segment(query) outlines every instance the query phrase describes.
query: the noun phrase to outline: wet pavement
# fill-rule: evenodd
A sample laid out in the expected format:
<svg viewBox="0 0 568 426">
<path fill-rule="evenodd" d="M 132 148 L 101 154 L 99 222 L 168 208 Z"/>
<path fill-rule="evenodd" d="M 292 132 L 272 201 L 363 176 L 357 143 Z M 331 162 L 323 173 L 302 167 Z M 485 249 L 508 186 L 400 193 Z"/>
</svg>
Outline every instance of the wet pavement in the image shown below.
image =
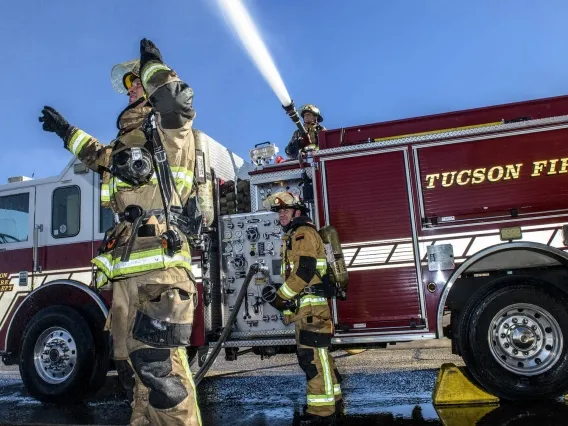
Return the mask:
<svg viewBox="0 0 568 426">
<path fill-rule="evenodd" d="M 447 348 L 403 349 L 374 350 L 351 356 L 341 352 L 334 353 L 338 367 L 344 376 L 342 385 L 347 415 L 341 425 L 416 426 L 434 425 L 453 426 L 553 426 L 568 425 L 568 405 L 561 402 L 511 404 L 458 408 L 434 408 L 431 400 L 432 392 L 439 366 L 446 361 L 462 365 L 459 358 L 452 356 Z M 198 389 L 198 398 L 204 425 L 252 425 L 296 425 L 305 400 L 305 378 L 296 363 L 294 355 L 280 355 L 263 360 L 249 353 L 234 362 L 225 362 L 220 356 Z M 110 373 L 106 385 L 97 395 L 81 404 L 72 406 L 59 406 L 43 404 L 26 395 L 17 370 L 4 367 L 0 374 L 0 425 L 128 425 L 130 409 L 119 386 L 116 375 Z"/>
</svg>

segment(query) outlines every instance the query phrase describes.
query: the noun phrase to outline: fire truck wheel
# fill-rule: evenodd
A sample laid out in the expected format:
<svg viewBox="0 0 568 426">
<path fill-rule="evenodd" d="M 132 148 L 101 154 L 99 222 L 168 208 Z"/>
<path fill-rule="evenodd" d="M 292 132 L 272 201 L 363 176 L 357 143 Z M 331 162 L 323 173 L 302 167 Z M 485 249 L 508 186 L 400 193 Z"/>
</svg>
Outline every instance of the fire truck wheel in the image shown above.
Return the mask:
<svg viewBox="0 0 568 426">
<path fill-rule="evenodd" d="M 546 282 L 530 277 L 517 277 L 504 278 L 485 293 L 471 300 L 465 309 L 459 327 L 459 336 L 462 356 L 467 367 L 473 378 L 489 392 L 507 400 L 547 399 L 562 396 L 568 389 L 568 346 L 564 344 L 568 336 L 568 312 L 565 308 L 568 298 L 554 290 Z"/>
<path fill-rule="evenodd" d="M 94 340 L 88 324 L 83 317 L 74 310 L 65 306 L 52 306 L 42 310 L 34 316 L 26 328 L 22 341 L 20 353 L 20 373 L 26 389 L 33 397 L 43 402 L 54 403 L 71 403 L 82 399 L 92 390 L 93 376 L 93 366 L 97 364 Z"/>
</svg>

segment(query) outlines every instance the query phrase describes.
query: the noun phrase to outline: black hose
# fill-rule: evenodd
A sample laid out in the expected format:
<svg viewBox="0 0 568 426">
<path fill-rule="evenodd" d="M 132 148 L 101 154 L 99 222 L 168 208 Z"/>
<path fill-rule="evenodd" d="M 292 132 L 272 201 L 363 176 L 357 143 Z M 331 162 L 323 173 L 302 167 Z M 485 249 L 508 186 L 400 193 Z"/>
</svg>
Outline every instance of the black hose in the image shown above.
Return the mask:
<svg viewBox="0 0 568 426">
<path fill-rule="evenodd" d="M 237 299 L 230 316 L 226 323 L 222 333 L 219 339 L 216 343 L 211 353 L 203 365 L 195 375 L 194 380 L 195 385 L 197 386 L 203 378 L 215 360 L 221 348 L 221 346 L 229 336 L 232 330 L 232 325 L 237 315 L 241 305 L 247 293 L 248 286 L 254 275 L 260 272 L 268 272 L 266 265 L 258 263 L 254 263 L 250 267 L 240 291 L 238 294 Z"/>
</svg>

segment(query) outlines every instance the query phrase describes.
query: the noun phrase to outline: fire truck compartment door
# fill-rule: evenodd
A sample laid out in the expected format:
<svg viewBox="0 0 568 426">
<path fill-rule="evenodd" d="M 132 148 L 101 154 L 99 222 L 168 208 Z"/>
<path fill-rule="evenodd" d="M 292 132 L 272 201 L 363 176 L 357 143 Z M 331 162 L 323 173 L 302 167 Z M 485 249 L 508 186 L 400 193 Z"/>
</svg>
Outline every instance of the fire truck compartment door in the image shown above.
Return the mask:
<svg viewBox="0 0 568 426">
<path fill-rule="evenodd" d="M 8 319 L 8 314 L 15 300 L 20 301 L 31 288 L 34 245 L 34 217 L 36 192 L 34 186 L 24 187 L 17 189 L 12 189 L 0 192 L 0 336 L 6 330 Z M 0 337 L 1 344 L 4 340 Z M 0 350 L 4 349 L 0 346 Z"/>
<path fill-rule="evenodd" d="M 346 301 L 335 300 L 334 313 L 337 329 L 343 331 L 382 330 L 389 329 L 393 330 L 421 326 L 422 313 L 416 261 L 416 245 L 414 240 L 409 192 L 410 188 L 407 182 L 408 161 L 405 149 L 399 149 L 386 152 L 377 152 L 364 155 L 324 159 L 324 201 L 327 223 L 333 225 L 338 231 L 348 269 L 349 281 Z"/>
</svg>

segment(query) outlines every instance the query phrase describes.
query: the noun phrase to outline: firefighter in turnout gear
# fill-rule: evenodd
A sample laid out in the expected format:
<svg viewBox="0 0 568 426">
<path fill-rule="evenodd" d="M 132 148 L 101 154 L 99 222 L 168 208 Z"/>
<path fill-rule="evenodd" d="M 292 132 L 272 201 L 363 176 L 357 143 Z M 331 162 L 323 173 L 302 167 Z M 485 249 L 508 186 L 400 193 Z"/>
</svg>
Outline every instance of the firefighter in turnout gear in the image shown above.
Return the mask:
<svg viewBox="0 0 568 426">
<path fill-rule="evenodd" d="M 300 130 L 296 130 L 293 134 L 291 139 L 285 150 L 288 157 L 293 159 L 297 159 L 301 152 L 318 149 L 318 132 L 325 130 L 327 129 L 320 124 L 323 120 L 320 110 L 315 105 L 307 104 L 300 108 L 299 113 L 304 122 L 304 127 L 308 134 L 309 142 L 304 140 Z"/>
<path fill-rule="evenodd" d="M 140 59 L 119 64 L 112 69 L 111 78 L 114 89 L 129 96 L 129 104 L 117 118 L 118 135 L 109 145 L 103 145 L 85 131 L 71 125 L 53 108 L 45 107 L 40 118 L 44 130 L 54 132 L 63 139 L 65 147 L 88 167 L 101 175 L 101 204 L 114 210 L 116 220 L 114 227 L 107 231 L 98 255 L 92 261 L 97 268 L 96 287 L 113 287 L 113 301 L 106 327 L 112 335 L 113 356 L 120 377 L 132 401 L 131 425 L 200 425 L 201 421 L 196 399 L 195 388 L 187 360 L 186 348 L 189 344 L 197 298 L 195 279 L 191 270 L 190 240 L 184 226 L 187 222 L 184 207 L 194 196 L 194 176 L 195 148 L 192 128 L 195 112 L 192 105 L 194 92 L 162 59 L 161 53 L 151 41 L 144 39 L 140 43 Z"/>
<path fill-rule="evenodd" d="M 315 226 L 307 215 L 308 210 L 296 195 L 290 192 L 280 192 L 272 195 L 264 201 L 264 207 L 279 213 L 279 220 L 285 232 L 281 250 L 283 283 L 279 288 L 275 299 L 271 304 L 276 308 L 284 312 L 286 323 L 295 322 L 298 363 L 306 375 L 307 385 L 307 408 L 300 424 L 334 424 L 337 415 L 342 413 L 343 405 L 340 384 L 342 379 L 328 350 L 333 332 L 332 319 L 327 299 L 333 296 L 334 288 L 330 283 L 327 276 L 327 263 L 323 242 Z"/>
</svg>

